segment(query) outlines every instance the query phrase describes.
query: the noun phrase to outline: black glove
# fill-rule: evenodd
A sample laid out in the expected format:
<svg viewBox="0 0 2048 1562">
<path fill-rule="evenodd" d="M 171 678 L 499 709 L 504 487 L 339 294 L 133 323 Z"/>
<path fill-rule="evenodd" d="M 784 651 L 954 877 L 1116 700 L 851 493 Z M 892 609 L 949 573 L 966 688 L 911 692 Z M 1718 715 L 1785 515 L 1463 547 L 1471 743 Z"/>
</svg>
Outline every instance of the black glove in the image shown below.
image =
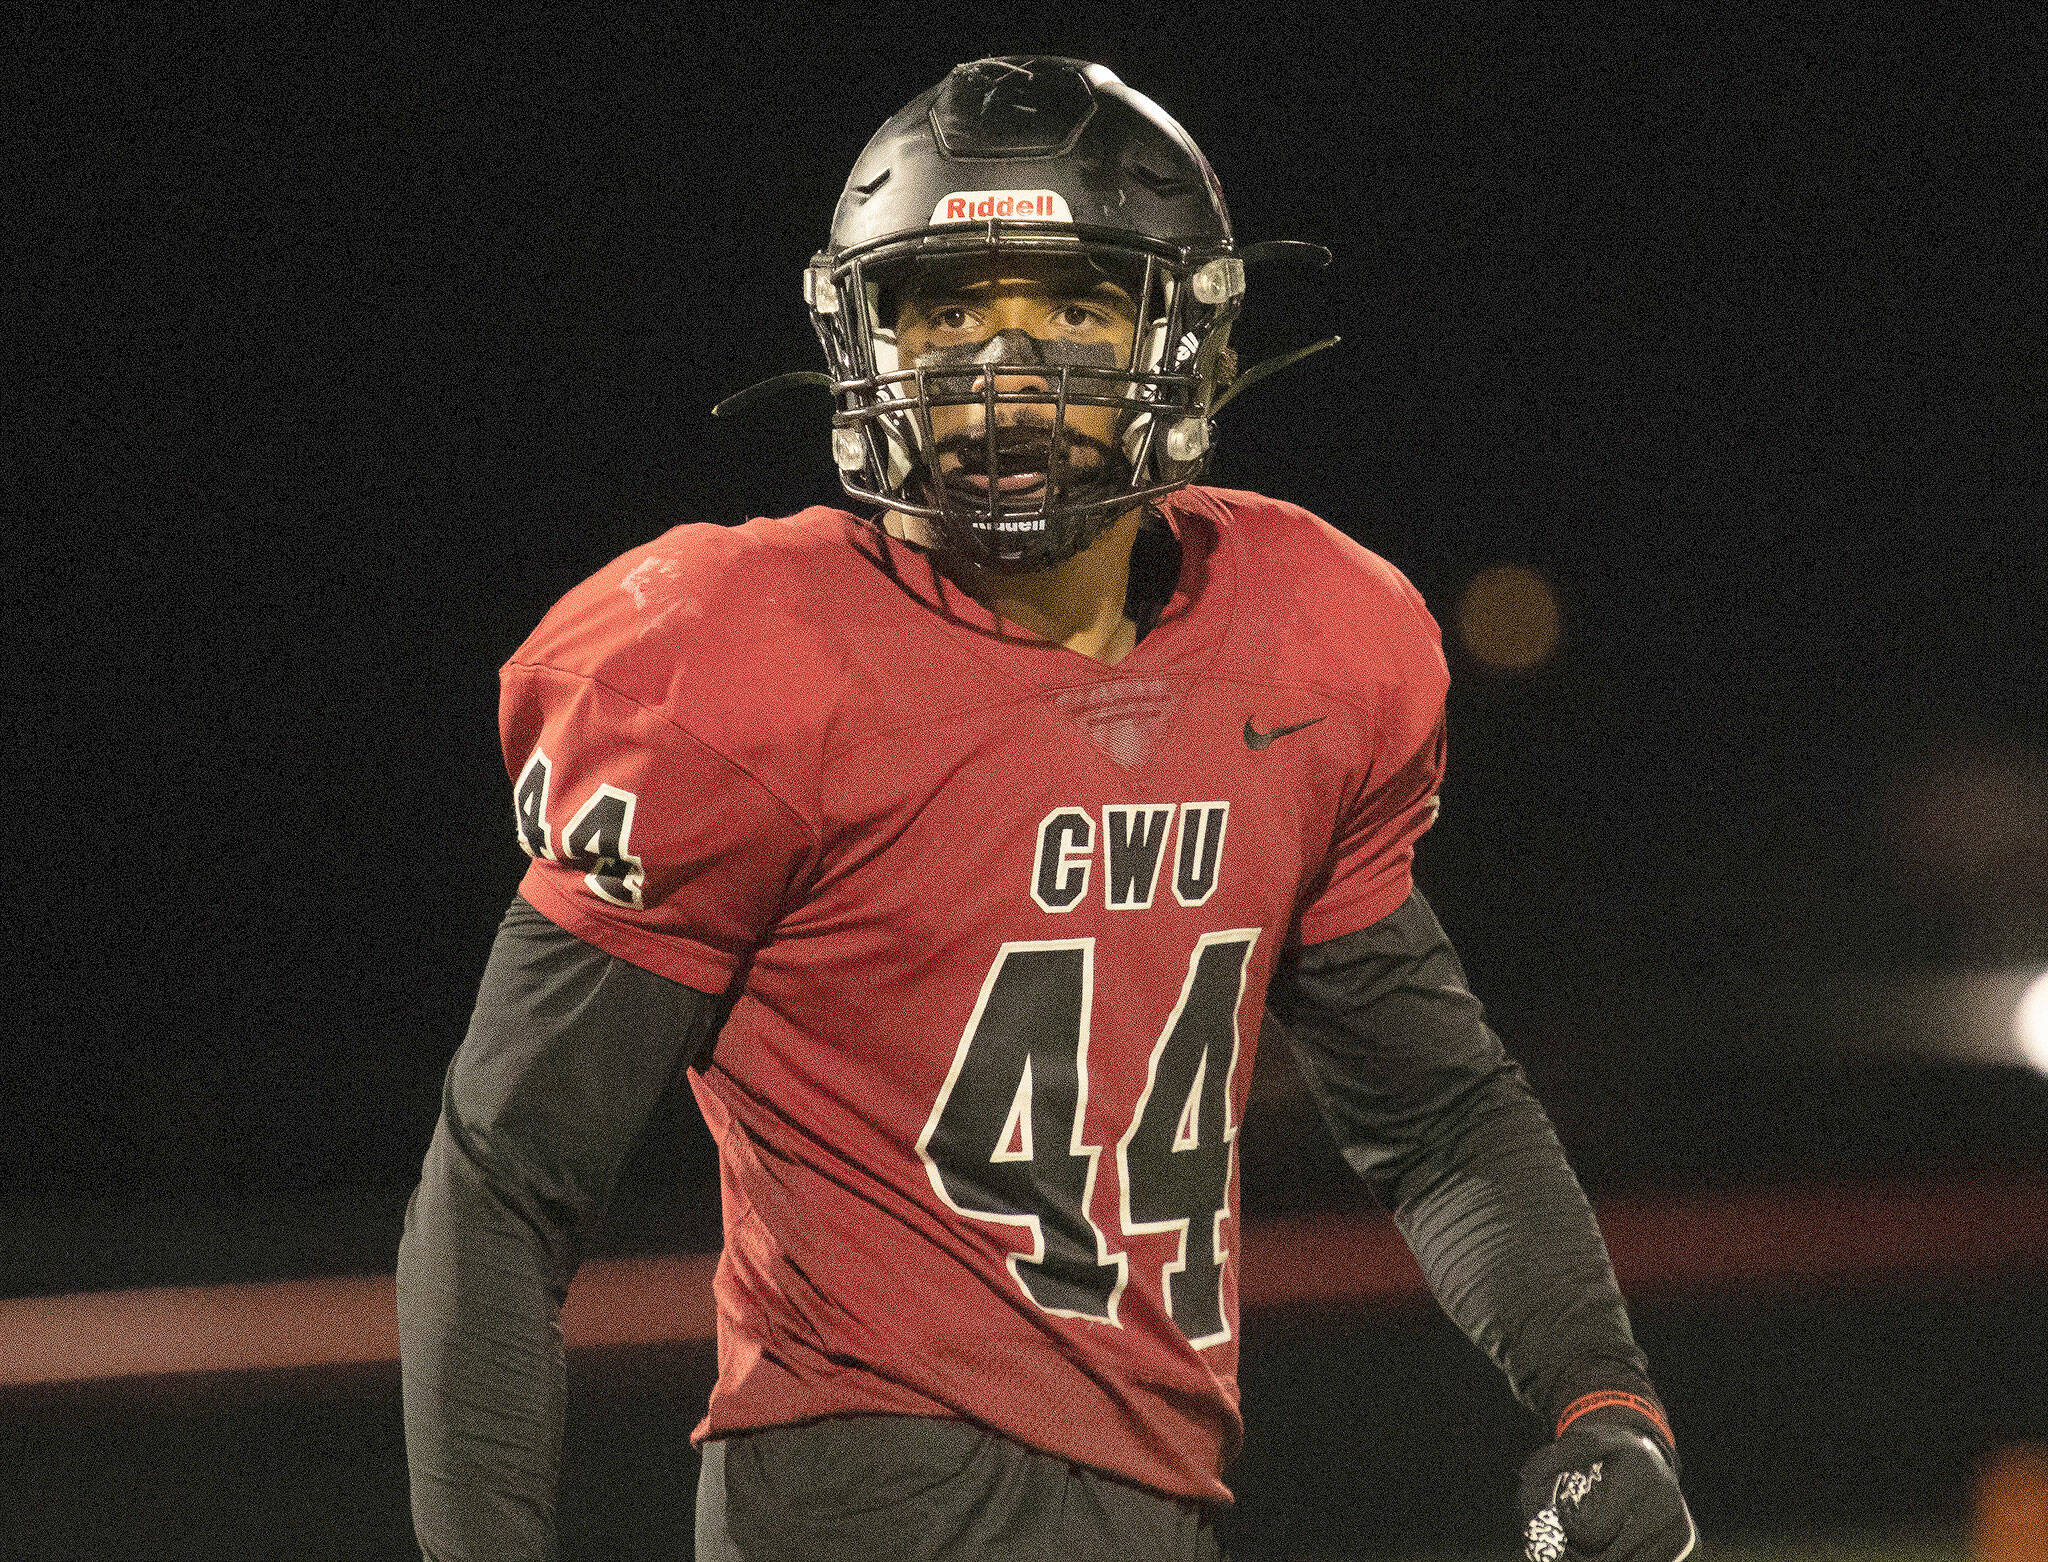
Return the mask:
<svg viewBox="0 0 2048 1562">
<path fill-rule="evenodd" d="M 1566 1418 L 1561 1436 L 1525 1461 L 1518 1483 L 1526 1562 L 1680 1562 L 1696 1548 L 1697 1532 L 1678 1484 L 1676 1455 L 1653 1405 L 1642 1410 L 1614 1404 Z"/>
</svg>

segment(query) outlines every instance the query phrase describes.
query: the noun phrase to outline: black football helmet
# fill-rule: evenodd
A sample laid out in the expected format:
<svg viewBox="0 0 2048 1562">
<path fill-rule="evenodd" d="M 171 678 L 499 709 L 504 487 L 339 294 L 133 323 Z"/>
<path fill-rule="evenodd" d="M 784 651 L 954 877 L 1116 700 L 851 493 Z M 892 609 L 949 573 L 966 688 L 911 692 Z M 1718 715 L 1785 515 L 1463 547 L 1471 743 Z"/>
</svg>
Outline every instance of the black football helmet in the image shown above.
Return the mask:
<svg viewBox="0 0 2048 1562">
<path fill-rule="evenodd" d="M 1103 66 L 1059 57 L 1017 56 L 964 63 L 890 119 L 862 151 L 836 207 L 828 244 L 804 273 L 804 297 L 831 371 L 833 459 L 849 496 L 927 521 L 941 548 L 996 569 L 1041 569 L 1085 549 L 1120 513 L 1195 480 L 1214 439 L 1210 419 L 1236 367 L 1227 342 L 1245 293 L 1245 267 L 1214 172 L 1181 125 Z M 1061 259 L 1118 283 L 1136 305 L 1137 331 L 1128 357 L 1008 331 L 906 362 L 897 350 L 895 303 L 902 290 L 948 266 L 985 265 L 993 255 Z M 971 485 L 942 474 L 931 408 L 979 404 L 986 413 L 967 450 L 982 481 Z M 1075 460 L 1065 409 L 1085 405 L 1117 409 L 1112 445 Z M 1025 468 L 1045 475 L 1030 493 L 1006 492 L 996 474 Z M 1004 449 L 997 450 L 998 405 L 1035 402 L 1039 416 L 1005 415 Z M 1018 449 L 1017 423 L 1042 432 L 1043 453 Z M 1026 389 L 997 389 L 996 365 Z M 1328 253 L 1307 245 L 1265 245 L 1264 250 Z"/>
</svg>

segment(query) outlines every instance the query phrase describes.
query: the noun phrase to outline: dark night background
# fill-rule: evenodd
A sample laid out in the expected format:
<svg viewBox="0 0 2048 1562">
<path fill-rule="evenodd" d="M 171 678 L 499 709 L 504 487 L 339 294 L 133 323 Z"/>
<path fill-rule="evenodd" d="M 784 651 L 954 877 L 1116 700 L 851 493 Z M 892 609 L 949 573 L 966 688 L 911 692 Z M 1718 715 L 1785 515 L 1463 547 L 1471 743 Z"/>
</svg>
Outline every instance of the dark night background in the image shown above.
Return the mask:
<svg viewBox="0 0 2048 1562">
<path fill-rule="evenodd" d="M 2008 1040 L 2012 998 L 2048 957 L 2048 670 L 2043 661 L 2044 35 L 2032 8 L 1808 9 L 1796 24 L 1666 7 L 1598 30 L 1553 12 L 1435 7 L 1311 18 L 1131 3 L 1013 27 L 870 10 L 731 14 L 684 7 L 304 20 L 55 9 L 22 26 L 20 193 L 7 220 L 15 369 L 4 484 L 21 524 L 8 577 L 18 892 L 0 1156 L 0 1295 L 390 1269 L 398 1225 L 496 921 L 521 872 L 495 734 L 495 670 L 555 597 L 606 559 L 681 520 L 736 521 L 834 498 L 822 400 L 800 396 L 713 424 L 713 400 L 817 356 L 797 289 L 855 153 L 884 117 L 962 58 L 1035 49 L 1101 59 L 1180 118 L 1218 168 L 1241 240 L 1306 238 L 1336 250 L 1327 273 L 1257 273 L 1240 340 L 1248 359 L 1337 331 L 1346 342 L 1231 406 L 1212 480 L 1301 501 L 1403 567 L 1438 611 L 1452 656 L 1452 777 L 1417 871 L 1595 1194 L 2048 1166 L 2048 1085 Z M 1702 1519 L 1813 1525 L 1871 1515 L 1960 1523 L 1972 1432 L 1958 1433 L 1889 1507 L 1856 1483 L 1772 1494 L 1712 1484 L 1745 1396 L 1780 1394 L 1788 1423 L 1828 1397 L 1827 1333 L 1967 1343 L 1871 1378 L 1937 1405 L 2042 1316 L 2039 1278 L 1972 1291 L 1649 1310 L 1637 1322 L 1657 1357 L 1698 1378 Z M 1414 1406 L 1444 1392 L 1503 1449 L 1521 1436 L 1484 1364 L 1434 1326 L 1349 1321 L 1251 1337 L 1248 1510 L 1336 1513 L 1338 1478 L 1291 1473 L 1282 1458 L 1359 1435 L 1352 1409 L 1296 1436 L 1283 1405 L 1332 1373 L 1330 1340 L 1382 1339 L 1374 1391 Z M 1460 647 L 1456 607 L 1477 571 L 1528 564 L 1553 582 L 1565 616 L 1557 654 L 1526 674 L 1491 673 Z M 716 1245 L 715 1193 L 700 1125 L 659 1131 L 620 1201 L 618 1245 Z M 1364 1204 L 1278 1077 L 1246 1138 L 1247 1210 Z M 642 1421 L 673 1464 L 703 1389 L 685 1368 L 681 1411 L 624 1397 L 576 1424 L 623 1447 Z M 312 1391 L 207 1422 L 250 1446 L 302 1436 Z M 108 1434 L 98 1402 L 45 1405 L 46 1448 L 85 1448 Z M 386 1384 L 334 1410 L 371 1441 L 396 1432 Z M 2009 1402 L 2005 1434 L 2048 1435 L 2040 1394 Z M 1463 1466 L 1408 1473 L 1417 1516 Z M 1897 1460 L 1871 1406 L 1863 1466 Z M 1729 1342 L 1779 1340 L 1768 1373 Z M 574 1501 L 617 1511 L 572 1464 Z M 1285 1545 L 1334 1547 L 1302 1517 Z M 1444 1540 L 1423 1515 L 1385 1532 Z"/>
</svg>

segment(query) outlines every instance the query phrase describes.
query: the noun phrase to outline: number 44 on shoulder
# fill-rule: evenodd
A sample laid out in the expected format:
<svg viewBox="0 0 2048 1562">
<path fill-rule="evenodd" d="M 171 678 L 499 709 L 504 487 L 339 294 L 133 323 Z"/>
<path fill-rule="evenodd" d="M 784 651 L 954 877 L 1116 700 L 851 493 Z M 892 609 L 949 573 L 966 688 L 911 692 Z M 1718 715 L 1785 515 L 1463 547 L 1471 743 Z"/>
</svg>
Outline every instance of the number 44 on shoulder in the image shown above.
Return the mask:
<svg viewBox="0 0 2048 1562">
<path fill-rule="evenodd" d="M 584 869 L 586 888 L 602 899 L 616 905 L 636 909 L 643 908 L 644 864 L 629 849 L 637 798 L 634 793 L 601 782 L 563 828 L 558 853 L 548 822 L 551 764 L 545 752 L 537 748 L 519 774 L 514 790 L 515 818 L 520 844 L 530 857 Z"/>
</svg>

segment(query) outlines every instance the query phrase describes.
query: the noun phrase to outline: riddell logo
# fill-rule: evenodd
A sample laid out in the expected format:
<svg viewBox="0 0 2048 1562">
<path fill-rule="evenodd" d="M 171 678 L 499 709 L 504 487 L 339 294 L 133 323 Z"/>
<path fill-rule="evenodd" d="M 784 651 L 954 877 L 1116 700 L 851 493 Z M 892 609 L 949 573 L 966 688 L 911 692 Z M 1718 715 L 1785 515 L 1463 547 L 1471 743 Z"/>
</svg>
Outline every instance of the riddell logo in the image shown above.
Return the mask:
<svg viewBox="0 0 2048 1562">
<path fill-rule="evenodd" d="M 963 191 L 945 196 L 935 206 L 931 219 L 932 225 L 995 219 L 1071 222 L 1070 209 L 1061 194 L 1050 190 Z"/>
</svg>

